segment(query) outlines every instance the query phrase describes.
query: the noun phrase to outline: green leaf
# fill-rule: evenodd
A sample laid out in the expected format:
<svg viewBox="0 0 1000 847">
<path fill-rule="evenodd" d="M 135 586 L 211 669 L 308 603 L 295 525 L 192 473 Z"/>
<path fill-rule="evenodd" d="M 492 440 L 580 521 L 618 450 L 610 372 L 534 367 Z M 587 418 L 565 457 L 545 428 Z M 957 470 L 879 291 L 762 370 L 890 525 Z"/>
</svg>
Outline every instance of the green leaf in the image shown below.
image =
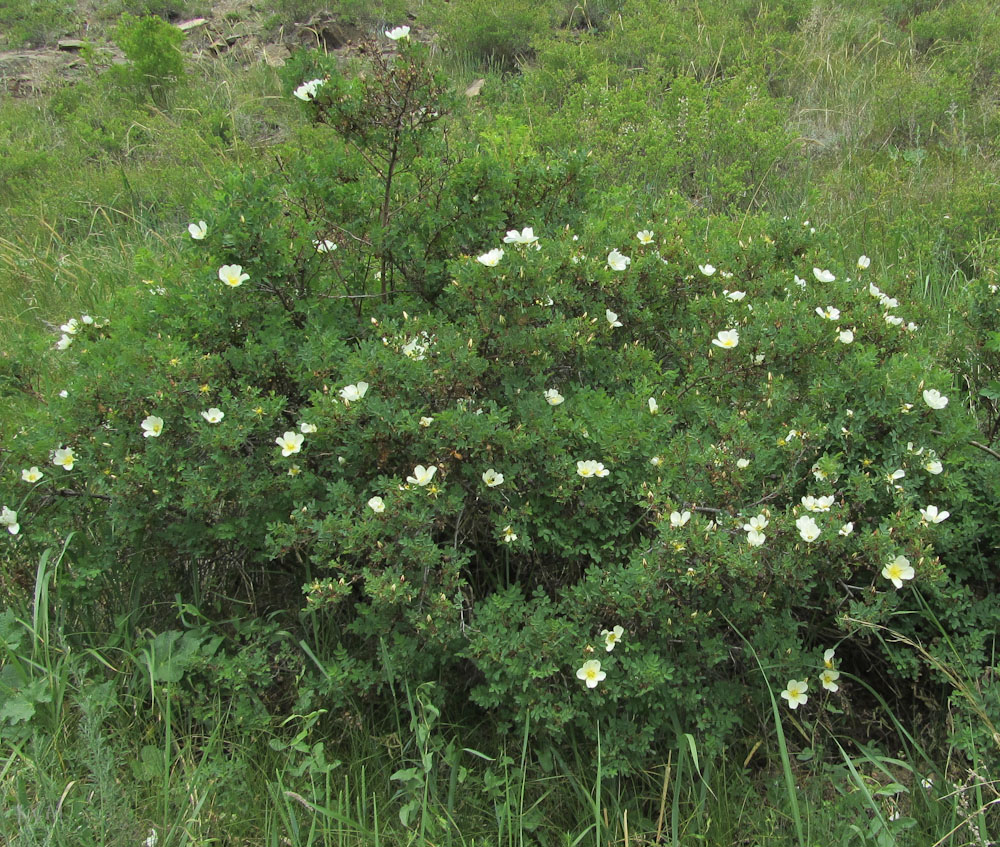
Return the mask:
<svg viewBox="0 0 1000 847">
<path fill-rule="evenodd" d="M 423 772 L 417 768 L 407 768 L 396 771 L 390 776 L 390 780 L 405 782 L 422 779 Z"/>
<path fill-rule="evenodd" d="M 872 793 L 878 796 L 893 796 L 900 793 L 909 793 L 905 786 L 895 782 L 894 782 L 877 789 Z"/>
<path fill-rule="evenodd" d="M 0 719 L 7 720 L 13 724 L 29 721 L 33 716 L 35 712 L 35 703 L 20 693 L 17 693 L 3 703 L 0 707 Z"/>
</svg>

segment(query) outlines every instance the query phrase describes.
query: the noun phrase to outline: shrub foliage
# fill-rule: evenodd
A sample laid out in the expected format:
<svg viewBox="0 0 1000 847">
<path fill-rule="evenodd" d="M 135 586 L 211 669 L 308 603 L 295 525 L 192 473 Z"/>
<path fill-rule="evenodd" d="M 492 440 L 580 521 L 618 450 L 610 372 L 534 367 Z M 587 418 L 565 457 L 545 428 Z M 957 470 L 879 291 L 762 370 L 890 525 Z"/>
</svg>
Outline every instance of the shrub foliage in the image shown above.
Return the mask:
<svg viewBox="0 0 1000 847">
<path fill-rule="evenodd" d="M 726 743 L 788 679 L 805 679 L 818 702 L 824 651 L 838 644 L 843 689 L 891 691 L 901 677 L 933 684 L 919 667 L 893 668 L 869 633 L 882 624 L 925 640 L 924 621 L 903 614 L 918 595 L 949 628 L 943 643 L 985 668 L 984 635 L 997 626 L 988 561 L 996 539 L 997 474 L 975 445 L 977 429 L 927 325 L 935 315 L 906 298 L 889 272 L 845 256 L 835 237 L 794 219 L 714 217 L 674 194 L 644 204 L 591 178 L 586 153 L 543 153 L 526 137 L 509 148 L 484 129 L 476 143 L 458 143 L 447 92 L 421 45 L 400 40 L 392 51 L 369 44 L 363 67 L 347 71 L 299 57 L 287 78 L 309 120 L 266 168 L 236 171 L 193 217 L 204 220 L 169 264 L 140 256 L 133 285 L 119 292 L 107 312 L 67 323 L 57 345 L 65 379 L 42 396 L 9 446 L 2 495 L 19 522 L 6 547 L 13 574 L 74 531 L 61 578 L 81 604 L 111 610 L 120 594 L 251 597 L 260 610 L 302 605 L 333 646 L 323 655 L 328 703 L 379 697 L 385 662 L 433 688 L 443 704 L 470 698 L 502 724 L 530 722 L 542 738 L 601 737 L 608 768 L 626 770 L 653 761 L 662 739 L 694 725 L 717 744 Z M 731 197 L 748 177 L 740 158 L 716 183 Z M 606 676 L 591 688 L 576 672 L 595 659 Z M 18 475 L 33 465 L 44 475 L 30 484 Z M 715 108 L 693 97 L 692 110 Z"/>
</svg>

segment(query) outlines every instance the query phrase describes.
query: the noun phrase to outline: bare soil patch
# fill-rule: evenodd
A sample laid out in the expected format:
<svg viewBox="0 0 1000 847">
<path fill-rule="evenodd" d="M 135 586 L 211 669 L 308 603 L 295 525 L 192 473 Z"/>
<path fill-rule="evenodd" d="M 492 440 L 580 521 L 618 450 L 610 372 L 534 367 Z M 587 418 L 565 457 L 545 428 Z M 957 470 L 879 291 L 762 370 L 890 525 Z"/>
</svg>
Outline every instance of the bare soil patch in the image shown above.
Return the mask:
<svg viewBox="0 0 1000 847">
<path fill-rule="evenodd" d="M 354 24 L 339 21 L 331 14 L 321 13 L 306 21 L 275 21 L 275 14 L 245 0 L 223 0 L 214 4 L 209 13 L 190 19 L 175 19 L 170 22 L 186 31 L 184 49 L 194 56 L 208 58 L 227 56 L 246 66 L 261 62 L 276 67 L 283 65 L 293 50 L 302 47 L 313 47 L 330 52 L 349 50 L 362 39 L 363 30 Z M 79 31 L 37 48 L 0 51 L 0 96 L 29 97 L 44 93 L 80 78 L 86 71 L 86 62 L 80 50 L 86 43 L 101 52 L 101 63 L 124 61 L 123 57 L 112 41 L 106 25 L 99 22 L 91 8 L 89 18 L 82 13 Z"/>
</svg>

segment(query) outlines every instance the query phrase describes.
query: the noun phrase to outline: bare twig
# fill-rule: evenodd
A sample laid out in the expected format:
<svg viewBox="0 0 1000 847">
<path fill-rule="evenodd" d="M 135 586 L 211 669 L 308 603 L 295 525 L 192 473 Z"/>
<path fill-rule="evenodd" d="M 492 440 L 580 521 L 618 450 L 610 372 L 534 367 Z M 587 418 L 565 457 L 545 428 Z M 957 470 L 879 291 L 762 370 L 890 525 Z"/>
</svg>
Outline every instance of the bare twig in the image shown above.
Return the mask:
<svg viewBox="0 0 1000 847">
<path fill-rule="evenodd" d="M 71 489 L 56 489 L 53 493 L 59 496 L 68 497 L 88 497 L 107 501 L 111 501 L 112 499 L 109 495 L 99 494 L 87 492 L 83 492 Z"/>
<path fill-rule="evenodd" d="M 1000 460 L 1000 453 L 985 445 L 979 442 L 974 440 L 970 440 L 970 444 L 984 451 L 996 459 Z"/>
</svg>

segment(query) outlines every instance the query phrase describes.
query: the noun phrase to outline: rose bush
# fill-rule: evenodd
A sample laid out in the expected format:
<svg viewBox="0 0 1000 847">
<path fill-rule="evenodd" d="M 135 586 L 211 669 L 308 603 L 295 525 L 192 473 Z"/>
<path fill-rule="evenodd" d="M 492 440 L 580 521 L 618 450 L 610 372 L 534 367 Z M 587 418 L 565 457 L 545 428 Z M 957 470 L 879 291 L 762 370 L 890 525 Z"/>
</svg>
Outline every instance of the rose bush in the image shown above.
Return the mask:
<svg viewBox="0 0 1000 847">
<path fill-rule="evenodd" d="M 380 52 L 364 78 L 327 69 L 302 107 L 312 121 L 280 155 L 274 173 L 237 173 L 197 212 L 199 239 L 179 234 L 176 262 L 139 261 L 136 286 L 118 293 L 105 319 L 76 325 L 71 346 L 51 352 L 67 365 L 68 379 L 44 393 L 9 446 L 16 469 L 56 464 L 29 489 L 10 472 L 4 482 L 7 560 L 27 569 L 38 550 L 74 535 L 63 576 L 80 601 L 111 609 L 123 589 L 148 598 L 240 595 L 262 610 L 294 607 L 304 586 L 306 610 L 332 647 L 321 654 L 329 701 L 379 697 L 387 662 L 453 705 L 470 699 L 502 726 L 529 720 L 540 743 L 557 743 L 570 732 L 596 741 L 598 726 L 608 769 L 643 767 L 681 726 L 721 745 L 758 713 L 767 691 L 745 644 L 760 656 L 772 687 L 806 712 L 823 697 L 804 695 L 827 642 L 843 639 L 838 697 L 866 696 L 847 674 L 871 662 L 884 690 L 921 667 L 894 667 L 870 635 L 870 624 L 890 625 L 913 637 L 927 636 L 920 618 L 897 615 L 915 589 L 946 622 L 954 645 L 973 645 L 995 621 L 994 576 L 984 568 L 999 525 L 989 506 L 999 478 L 974 445 L 977 422 L 955 398 L 958 385 L 934 342 L 933 315 L 902 298 L 891 307 L 871 289 L 892 284 L 874 267 L 848 267 L 836 240 L 763 215 L 734 221 L 700 212 L 676 196 L 625 215 L 615 191 L 588 191 L 583 155 L 502 157 L 483 147 L 446 145 L 445 99 L 418 44 L 400 38 L 390 59 Z M 288 97 L 313 69 L 298 61 Z M 404 109 L 389 106 L 399 89 L 415 93 Z"/>
</svg>

